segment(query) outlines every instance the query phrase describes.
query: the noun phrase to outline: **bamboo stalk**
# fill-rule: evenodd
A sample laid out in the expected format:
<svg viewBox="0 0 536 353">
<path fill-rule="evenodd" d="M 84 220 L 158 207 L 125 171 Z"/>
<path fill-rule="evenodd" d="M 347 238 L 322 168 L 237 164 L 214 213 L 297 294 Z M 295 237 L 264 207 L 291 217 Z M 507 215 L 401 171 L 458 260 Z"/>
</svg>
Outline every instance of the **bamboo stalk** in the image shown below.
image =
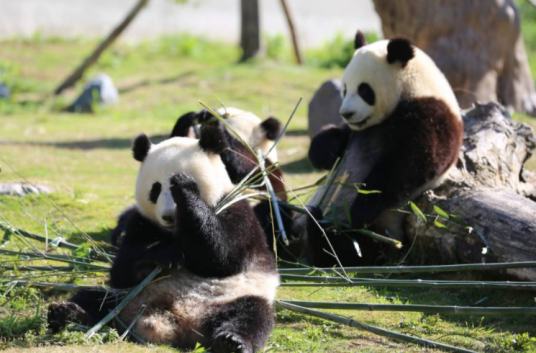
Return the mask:
<svg viewBox="0 0 536 353">
<path fill-rule="evenodd" d="M 264 176 L 264 180 L 266 184 L 266 187 L 269 193 L 270 197 L 270 201 L 272 204 L 273 210 L 273 214 L 275 214 L 276 221 L 278 225 L 281 236 L 284 243 L 287 247 L 290 244 L 284 227 L 282 219 L 281 214 L 275 193 L 270 180 L 267 173 L 266 174 L 264 159 L 262 156 L 259 160 L 260 160 L 260 164 L 261 170 Z"/>
<path fill-rule="evenodd" d="M 119 304 L 118 306 L 111 311 L 101 320 L 95 325 L 85 333 L 85 337 L 90 338 L 112 319 L 119 314 L 122 309 L 151 281 L 162 271 L 162 267 L 156 267 L 144 280 L 133 289 L 129 293 Z"/>
<path fill-rule="evenodd" d="M 61 272 L 72 271 L 76 268 L 69 266 L 15 266 L 0 266 L 1 271 L 2 270 L 9 271 L 30 271 L 53 272 Z"/>
<path fill-rule="evenodd" d="M 488 263 L 474 264 L 444 265 L 420 266 L 398 266 L 354 267 L 345 267 L 344 269 L 347 273 L 356 274 L 377 274 L 400 273 L 431 273 L 446 272 L 469 271 L 479 271 L 505 269 L 526 268 L 536 268 L 536 261 L 527 261 L 525 262 Z M 325 273 L 336 273 L 342 270 L 339 268 L 285 268 L 278 271 L 283 274 L 307 274 L 314 270 Z"/>
<path fill-rule="evenodd" d="M 135 332 L 131 331 L 128 333 L 139 343 L 143 344 L 147 344 L 147 341 L 146 341 L 137 335 Z M 114 320 L 118 322 L 124 329 L 127 329 L 127 325 L 118 317 L 117 316 Z"/>
<path fill-rule="evenodd" d="M 34 288 L 47 289 L 58 291 L 62 291 L 69 292 L 81 290 L 96 291 L 107 291 L 113 294 L 120 294 L 124 292 L 124 290 L 114 289 L 110 288 L 106 288 L 99 286 L 81 286 L 72 284 L 64 283 L 53 283 L 38 281 L 28 281 L 16 280 L 14 281 L 6 281 L 2 282 L 12 284 L 15 286 L 34 287 Z"/>
<path fill-rule="evenodd" d="M 135 324 L 139 319 L 147 307 L 147 305 L 145 304 L 143 304 L 138 312 L 129 325 L 126 329 L 124 333 L 120 336 L 120 341 L 122 341 L 129 333 Z"/>
<path fill-rule="evenodd" d="M 366 236 L 378 241 L 389 244 L 399 249 L 403 247 L 403 243 L 395 239 L 387 237 L 365 229 L 356 229 L 354 230 L 344 230 L 340 232 L 343 233 L 358 233 L 362 235 Z"/>
<path fill-rule="evenodd" d="M 47 238 L 43 236 L 39 235 L 20 229 L 12 227 L 8 227 L 4 224 L 0 222 L 0 228 L 6 230 L 16 233 L 20 234 L 21 236 L 39 241 L 43 243 L 47 243 Z M 92 251 L 89 253 L 89 257 L 96 260 L 107 262 L 107 257 L 113 259 L 116 257 L 110 254 L 102 254 L 98 251 Z M 61 248 L 67 248 L 73 250 L 77 250 L 81 247 L 65 240 L 60 240 L 57 246 Z"/>
<path fill-rule="evenodd" d="M 378 335 L 383 336 L 402 341 L 412 343 L 429 348 L 440 349 L 445 351 L 467 353 L 475 353 L 474 351 L 463 349 L 432 341 L 411 336 L 395 332 L 358 322 L 352 319 L 342 317 L 298 306 L 284 301 L 276 300 L 275 302 L 277 306 L 292 311 L 320 318 L 326 320 L 346 325 L 362 330 L 374 333 Z"/>
<path fill-rule="evenodd" d="M 510 307 L 506 308 L 500 307 L 473 307 L 422 305 L 413 305 L 407 304 L 403 305 L 393 304 L 372 304 L 350 303 L 313 302 L 305 301 L 285 301 L 285 302 L 303 307 L 312 308 L 338 310 L 373 311 L 408 312 L 412 312 L 440 314 L 453 314 L 476 315 L 536 315 L 536 307 Z"/>
<path fill-rule="evenodd" d="M 88 258 L 82 258 L 65 255 L 50 255 L 35 253 L 26 253 L 0 249 L 0 254 L 15 256 L 25 256 L 39 260 L 48 260 L 68 263 L 75 264 L 83 266 L 92 267 L 90 268 L 96 269 L 109 270 L 110 268 L 108 267 L 82 262 Z M 82 260 L 82 261 L 76 261 L 71 259 Z"/>
<path fill-rule="evenodd" d="M 350 281 L 335 277 L 330 277 L 335 279 L 326 281 L 325 277 L 320 277 L 323 282 L 308 283 L 294 282 L 281 284 L 282 287 L 353 287 L 357 286 L 376 287 L 416 287 L 442 289 L 496 289 L 523 290 L 536 289 L 536 282 L 475 282 L 461 282 L 413 280 L 368 280 Z M 282 279 L 286 279 L 282 275 Z"/>
</svg>

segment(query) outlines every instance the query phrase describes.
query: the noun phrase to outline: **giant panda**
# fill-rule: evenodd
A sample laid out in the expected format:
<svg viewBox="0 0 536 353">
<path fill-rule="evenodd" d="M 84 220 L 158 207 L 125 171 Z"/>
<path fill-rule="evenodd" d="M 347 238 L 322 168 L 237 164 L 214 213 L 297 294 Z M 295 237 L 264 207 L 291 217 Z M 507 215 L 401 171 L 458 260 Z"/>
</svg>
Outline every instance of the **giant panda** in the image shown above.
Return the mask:
<svg viewBox="0 0 536 353">
<path fill-rule="evenodd" d="M 282 126 L 278 119 L 272 117 L 262 120 L 253 113 L 236 108 L 228 107 L 215 110 L 219 115 L 225 118 L 227 123 L 256 151 L 260 151 L 266 158 L 265 163 L 266 168 L 278 161 L 277 150 L 274 145 L 277 138 L 281 134 Z M 282 258 L 293 259 L 300 251 L 296 249 L 299 245 L 296 241 L 292 241 L 296 236 L 292 235 L 293 213 L 286 205 L 280 205 L 280 211 L 282 215 L 283 225 L 292 244 L 288 246 L 284 245 L 280 236 L 281 232 L 278 225 L 273 222 L 272 208 L 268 201 L 260 201 L 253 209 L 266 235 L 270 249 L 274 250 L 273 239 L 275 233 L 277 244 L 277 252 Z M 223 162 L 233 183 L 237 184 L 257 166 L 257 161 L 251 153 L 231 131 L 225 128 L 225 135 L 229 148 L 221 154 Z M 194 137 L 198 135 L 201 124 L 215 119 L 206 109 L 195 112 L 188 112 L 179 117 L 169 137 L 184 136 Z M 279 200 L 287 201 L 287 195 L 281 167 L 273 170 L 269 177 L 275 193 Z M 111 239 L 117 238 L 116 232 Z M 260 174 L 256 173 L 253 178 Z"/>
<path fill-rule="evenodd" d="M 281 132 L 282 125 L 277 118 L 269 117 L 263 121 L 253 113 L 236 108 L 229 107 L 216 110 L 219 115 L 225 118 L 226 122 L 239 134 L 241 138 L 249 144 L 254 151 L 260 151 L 265 158 L 265 167 L 269 167 L 278 161 L 277 150 L 274 145 L 277 138 Z M 233 133 L 225 129 L 225 134 L 229 148 L 222 153 L 222 159 L 233 183 L 238 184 L 253 169 L 257 166 L 256 158 L 251 153 Z M 189 112 L 179 117 L 169 137 L 196 137 L 202 123 L 214 119 L 208 110 L 202 110 L 197 112 Z M 281 199 L 286 200 L 287 198 L 283 181 L 283 173 L 279 167 L 270 174 L 270 179 L 275 191 Z"/>
<path fill-rule="evenodd" d="M 457 161 L 463 137 L 463 124 L 459 107 L 452 89 L 444 76 L 429 56 L 405 39 L 398 38 L 367 44 L 363 35 L 358 31 L 355 40 L 355 52 L 342 77 L 343 99 L 340 109 L 344 124 L 338 126 L 330 125 L 323 128 L 312 140 L 309 151 L 309 158 L 315 168 L 330 170 L 338 158 L 343 158 L 339 174 L 350 173 L 345 185 L 355 185 L 367 190 L 375 190 L 381 193 L 358 193 L 354 187 L 344 187 L 332 206 L 342 210 L 345 204 L 350 205 L 351 229 L 361 229 L 371 225 L 395 237 L 403 237 L 400 213 L 391 210 L 400 206 L 428 189 L 436 188 Z M 378 257 L 378 244 L 363 235 L 330 234 L 329 238 L 343 265 L 366 265 L 374 263 Z M 318 266 L 328 266 L 339 263 L 325 251 L 332 251 L 315 223 L 308 219 L 306 226 L 305 245 L 308 249 L 310 262 Z M 315 207 L 326 191 L 327 186 L 320 189 L 308 203 L 317 220 L 322 220 L 326 204 Z M 331 187 L 324 199 L 329 201 L 337 188 Z M 351 245 L 355 239 L 360 250 Z"/>
<path fill-rule="evenodd" d="M 160 278 L 146 286 L 119 314 L 120 319 L 126 324 L 131 323 L 144 303 L 147 307 L 132 329 L 141 338 L 149 342 L 187 348 L 199 343 L 215 352 L 255 352 L 265 345 L 274 323 L 273 302 L 279 281 L 274 257 L 268 248 L 257 220 L 249 204 L 244 200 L 236 202 L 217 215 L 214 210 L 215 205 L 232 190 L 233 186 L 220 156 L 226 147 L 224 132 L 220 125 L 207 124 L 200 130 L 200 139 L 175 137 L 154 145 L 144 133 L 135 138 L 133 145 L 134 158 L 141 163 L 136 185 L 136 204 L 121 221 L 124 234 L 110 272 L 110 286 L 119 290 L 134 287 L 158 265 L 165 269 Z M 49 306 L 48 323 L 56 331 L 70 320 L 92 326 L 116 306 L 117 302 L 97 292 L 83 291 L 74 296 L 68 303 L 54 303 Z"/>
</svg>

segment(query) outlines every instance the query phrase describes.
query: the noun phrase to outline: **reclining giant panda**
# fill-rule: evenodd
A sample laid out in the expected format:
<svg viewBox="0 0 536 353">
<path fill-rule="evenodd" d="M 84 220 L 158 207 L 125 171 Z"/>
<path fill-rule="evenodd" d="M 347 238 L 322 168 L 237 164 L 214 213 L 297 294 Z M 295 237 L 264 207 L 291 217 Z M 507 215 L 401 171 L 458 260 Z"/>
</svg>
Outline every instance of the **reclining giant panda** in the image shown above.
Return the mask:
<svg viewBox="0 0 536 353">
<path fill-rule="evenodd" d="M 355 40 L 355 52 L 342 77 L 343 100 L 340 112 L 344 122 L 341 126 L 327 125 L 312 139 L 308 157 L 316 168 L 330 170 L 338 158 L 346 155 L 339 173 L 349 172 L 349 178 L 345 183 L 381 193 L 358 193 L 354 187 L 343 187 L 333 206 L 343 211 L 345 202 L 350 206 L 351 229 L 359 229 L 373 225 L 398 237 L 402 236 L 400 218 L 392 209 L 400 206 L 429 189 L 436 188 L 457 160 L 463 137 L 463 125 L 458 104 L 449 83 L 430 57 L 406 40 L 399 38 L 367 44 L 363 35 L 359 31 Z M 345 234 L 331 234 L 329 238 L 343 265 L 369 265 L 377 261 L 379 246 L 365 235 Z M 309 261 L 316 266 L 330 266 L 338 263 L 333 256 L 327 253 L 331 248 L 314 222 L 308 221 L 305 244 L 309 251 Z M 317 205 L 320 199 L 330 200 L 337 187 L 331 187 L 326 197 L 323 186 L 310 201 L 309 205 Z M 313 214 L 321 221 L 326 205 L 322 204 L 319 209 L 312 206 Z M 358 255 L 352 241 L 357 241 L 362 257 Z"/>
<path fill-rule="evenodd" d="M 236 202 L 217 215 L 214 210 L 215 205 L 232 190 L 233 186 L 220 156 L 227 146 L 223 129 L 220 125 L 207 124 L 200 130 L 200 139 L 174 137 L 155 145 L 143 133 L 134 139 L 132 151 L 135 159 L 141 162 L 136 185 L 136 205 L 124 215 L 120 226 L 124 234 L 110 273 L 110 287 L 120 289 L 131 288 L 139 283 L 157 266 L 163 267 L 165 276 L 146 286 L 118 315 L 127 324 L 132 321 L 143 304 L 148 305 L 132 330 L 145 341 L 187 348 L 199 343 L 215 352 L 255 352 L 265 345 L 274 323 L 273 302 L 279 281 L 273 254 L 269 251 L 264 235 L 247 200 Z M 51 328 L 57 330 L 69 321 L 93 326 L 118 304 L 98 292 L 81 291 L 66 303 L 54 303 L 49 306 L 48 321 Z"/>
</svg>

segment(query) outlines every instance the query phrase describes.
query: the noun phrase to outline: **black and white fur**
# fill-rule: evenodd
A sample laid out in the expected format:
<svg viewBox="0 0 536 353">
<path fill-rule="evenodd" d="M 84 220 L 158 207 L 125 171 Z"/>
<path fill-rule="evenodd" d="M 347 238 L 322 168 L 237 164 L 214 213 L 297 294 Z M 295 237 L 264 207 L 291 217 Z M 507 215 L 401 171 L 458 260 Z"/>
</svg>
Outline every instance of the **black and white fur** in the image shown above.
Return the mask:
<svg viewBox="0 0 536 353">
<path fill-rule="evenodd" d="M 233 187 L 220 156 L 221 152 L 227 147 L 221 126 L 208 124 L 202 127 L 199 140 L 188 138 L 172 138 L 154 146 L 145 135 L 139 135 L 133 142 L 134 158 L 142 162 L 136 187 L 136 207 L 129 210 L 122 221 L 123 233 L 120 246 L 110 274 L 110 286 L 119 289 L 133 287 L 157 266 L 163 267 L 165 276 L 144 288 L 125 308 L 119 316 L 126 323 L 131 323 L 142 305 L 147 304 L 146 309 L 133 328 L 134 332 L 145 341 L 183 347 L 193 347 L 198 342 L 216 352 L 255 352 L 265 345 L 274 323 L 272 304 L 279 281 L 273 254 L 269 251 L 257 219 L 247 201 L 239 201 L 216 215 L 213 208 Z M 95 323 L 117 304 L 107 299 L 101 309 L 102 294 L 81 291 L 67 303 L 55 303 L 50 306 L 48 319 L 51 327 L 57 329 L 69 320 L 89 324 Z M 167 217 L 168 207 L 172 207 L 172 220 Z"/>
<path fill-rule="evenodd" d="M 255 150 L 260 152 L 266 157 L 265 164 L 267 168 L 278 161 L 277 150 L 274 146 L 275 141 L 280 134 L 282 127 L 280 121 L 273 117 L 269 117 L 263 121 L 253 113 L 235 108 L 222 108 L 217 110 L 218 114 L 226 119 L 227 123 Z M 225 136 L 228 147 L 221 155 L 232 182 L 236 184 L 243 180 L 257 165 L 256 158 L 252 154 L 233 133 L 225 128 Z M 278 226 L 274 225 L 271 205 L 266 201 L 262 201 L 254 207 L 254 211 L 266 235 L 270 249 L 273 249 L 273 238 L 275 233 L 278 247 L 278 254 L 284 258 L 292 252 L 299 252 L 282 245 L 280 237 L 281 232 Z M 201 124 L 214 119 L 206 109 L 196 112 L 189 112 L 179 117 L 169 137 L 184 136 L 197 137 Z M 269 177 L 271 183 L 277 196 L 280 200 L 287 201 L 287 196 L 281 167 L 273 170 Z M 281 206 L 287 234 L 291 238 L 292 211 Z M 260 174 L 256 173 L 253 178 Z"/>
<path fill-rule="evenodd" d="M 320 169 L 331 169 L 338 158 L 346 154 L 339 176 L 346 172 L 350 174 L 346 184 L 355 185 L 367 190 L 376 190 L 382 192 L 370 194 L 357 193 L 355 189 L 344 187 L 332 206 L 342 211 L 345 203 L 350 204 L 351 228 L 359 229 L 372 225 L 393 236 L 402 237 L 399 213 L 390 211 L 425 191 L 438 186 L 451 167 L 456 163 L 463 136 L 463 125 L 458 105 L 450 85 L 430 57 L 404 39 L 384 40 L 368 45 L 359 31 L 355 43 L 355 54 L 346 68 L 342 78 L 343 100 L 340 111 L 345 123 L 341 126 L 327 125 L 312 140 L 309 152 L 309 157 L 313 165 Z M 363 235 L 357 237 L 353 234 L 331 234 L 332 242 L 343 261 L 343 265 L 373 264 L 378 258 L 378 244 Z M 319 267 L 338 263 L 325 250 L 332 252 L 325 239 L 310 220 L 307 225 L 306 245 L 309 249 L 310 261 Z M 323 186 L 308 203 L 314 206 L 326 191 Z M 325 204 L 314 212 L 321 220 Z M 325 200 L 330 200 L 337 187 L 331 187 Z M 357 242 L 362 258 L 352 245 L 353 241 Z"/>
<path fill-rule="evenodd" d="M 216 111 L 219 115 L 225 118 L 227 123 L 239 134 L 241 138 L 249 144 L 254 151 L 259 151 L 265 158 L 265 167 L 269 167 L 278 161 L 277 150 L 274 146 L 275 141 L 281 132 L 282 126 L 278 119 L 270 117 L 263 121 L 253 113 L 235 108 L 221 108 Z M 228 146 L 221 156 L 232 182 L 237 184 L 257 166 L 256 158 L 251 153 L 233 133 L 225 129 L 225 136 Z M 169 137 L 198 137 L 199 130 L 202 123 L 214 118 L 206 109 L 196 112 L 189 112 L 179 117 Z M 283 174 L 280 168 L 276 168 L 269 177 L 276 193 L 283 199 L 287 200 L 283 179 Z"/>
</svg>

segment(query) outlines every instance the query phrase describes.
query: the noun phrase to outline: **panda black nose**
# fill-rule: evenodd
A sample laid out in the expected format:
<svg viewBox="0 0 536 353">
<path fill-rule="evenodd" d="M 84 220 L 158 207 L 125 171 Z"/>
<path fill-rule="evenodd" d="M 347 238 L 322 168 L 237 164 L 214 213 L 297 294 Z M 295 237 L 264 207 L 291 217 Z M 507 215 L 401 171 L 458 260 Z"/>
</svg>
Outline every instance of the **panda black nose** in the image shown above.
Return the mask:
<svg viewBox="0 0 536 353">
<path fill-rule="evenodd" d="M 164 215 L 163 214 L 162 219 L 165 221 L 169 223 L 173 223 L 174 219 L 173 215 Z"/>
<path fill-rule="evenodd" d="M 354 112 L 343 112 L 345 113 L 341 113 L 342 117 L 347 120 L 348 120 L 356 113 Z"/>
</svg>

